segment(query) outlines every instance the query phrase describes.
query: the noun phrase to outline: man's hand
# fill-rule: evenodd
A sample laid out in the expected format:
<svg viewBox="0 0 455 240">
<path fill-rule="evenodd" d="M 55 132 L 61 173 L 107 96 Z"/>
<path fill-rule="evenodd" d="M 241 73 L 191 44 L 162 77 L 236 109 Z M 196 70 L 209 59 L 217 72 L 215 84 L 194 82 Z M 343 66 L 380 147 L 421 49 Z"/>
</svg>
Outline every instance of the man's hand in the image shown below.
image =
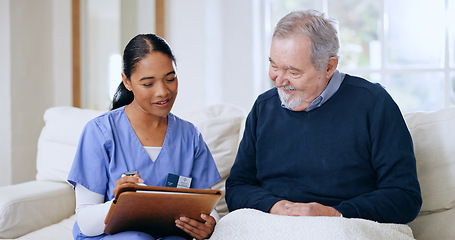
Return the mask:
<svg viewBox="0 0 455 240">
<path fill-rule="evenodd" d="M 190 218 L 184 217 L 179 218 L 175 222 L 177 227 L 181 229 L 187 233 L 191 236 L 197 239 L 205 239 L 210 237 L 214 230 L 215 224 L 216 224 L 216 220 L 211 216 L 206 214 L 201 214 L 201 218 L 206 222 L 202 223 L 196 220 Z"/>
<path fill-rule="evenodd" d="M 273 205 L 269 212 L 272 214 L 281 215 L 290 215 L 289 212 L 288 208 L 285 207 L 286 204 L 292 204 L 294 203 L 286 200 L 282 200 L 280 201 L 279 201 Z"/>
<path fill-rule="evenodd" d="M 296 216 L 333 216 L 340 217 L 342 214 L 332 207 L 326 206 L 315 202 L 309 203 L 294 203 L 286 200 L 282 200 L 278 202 L 271 208 L 270 213 L 275 214 L 281 215 Z"/>
</svg>

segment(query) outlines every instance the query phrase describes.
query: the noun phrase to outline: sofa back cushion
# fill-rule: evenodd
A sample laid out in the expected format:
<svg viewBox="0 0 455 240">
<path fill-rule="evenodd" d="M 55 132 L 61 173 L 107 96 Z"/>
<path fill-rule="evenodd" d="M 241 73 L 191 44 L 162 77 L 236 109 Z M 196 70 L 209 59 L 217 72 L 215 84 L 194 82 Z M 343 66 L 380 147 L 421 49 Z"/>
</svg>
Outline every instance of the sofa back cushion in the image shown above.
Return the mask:
<svg viewBox="0 0 455 240">
<path fill-rule="evenodd" d="M 86 123 L 90 120 L 103 113 L 103 111 L 99 111 L 65 106 L 63 107 L 54 107 L 47 109 L 44 115 L 45 125 L 42 130 L 38 141 L 37 164 L 37 180 L 56 181 L 66 182 L 67 177 L 73 161 L 81 133 Z"/>
<path fill-rule="evenodd" d="M 45 126 L 43 128 L 38 141 L 37 168 L 37 180 L 60 181 L 65 183 L 72 164 L 82 130 L 88 121 L 103 113 L 103 111 L 99 111 L 69 107 L 54 107 L 47 110 L 44 115 Z M 199 129 L 213 156 L 222 180 L 213 186 L 213 189 L 218 189 L 224 191 L 225 181 L 229 174 L 232 165 L 235 159 L 245 117 L 245 113 L 243 109 L 232 105 L 224 104 L 218 104 L 185 113 L 178 116 L 193 123 Z M 224 198 L 222 198 L 216 208 L 222 217 L 228 212 Z"/>
<path fill-rule="evenodd" d="M 244 110 L 235 106 L 227 104 L 217 104 L 180 115 L 180 117 L 193 123 L 201 133 L 212 154 L 222 179 L 211 188 L 225 191 L 225 182 L 229 174 L 237 153 L 239 142 L 243 134 L 243 127 L 246 114 Z M 227 205 L 223 196 L 215 208 L 222 217 L 228 213 Z"/>
<path fill-rule="evenodd" d="M 413 139 L 415 154 L 416 156 L 418 177 L 421 187 L 423 203 L 420 213 L 422 215 L 438 212 L 454 208 L 455 206 L 455 110 L 455 106 L 432 112 L 418 112 L 405 114 L 405 118 Z"/>
</svg>

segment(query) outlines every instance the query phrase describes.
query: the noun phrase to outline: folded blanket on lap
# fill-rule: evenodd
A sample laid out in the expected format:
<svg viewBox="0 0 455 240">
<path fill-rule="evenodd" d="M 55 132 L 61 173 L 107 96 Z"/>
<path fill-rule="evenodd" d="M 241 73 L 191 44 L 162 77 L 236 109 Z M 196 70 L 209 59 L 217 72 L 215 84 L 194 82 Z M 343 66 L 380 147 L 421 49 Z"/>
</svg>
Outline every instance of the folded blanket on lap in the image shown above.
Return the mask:
<svg viewBox="0 0 455 240">
<path fill-rule="evenodd" d="M 216 225 L 215 230 L 210 239 L 212 240 L 227 239 L 291 239 L 335 239 L 339 240 L 366 239 L 383 239 L 406 240 L 414 239 L 412 232 L 409 226 L 402 224 L 385 224 L 363 219 L 352 219 L 337 217 L 299 217 L 275 215 L 252 209 L 242 209 L 231 212 L 221 219 Z"/>
</svg>

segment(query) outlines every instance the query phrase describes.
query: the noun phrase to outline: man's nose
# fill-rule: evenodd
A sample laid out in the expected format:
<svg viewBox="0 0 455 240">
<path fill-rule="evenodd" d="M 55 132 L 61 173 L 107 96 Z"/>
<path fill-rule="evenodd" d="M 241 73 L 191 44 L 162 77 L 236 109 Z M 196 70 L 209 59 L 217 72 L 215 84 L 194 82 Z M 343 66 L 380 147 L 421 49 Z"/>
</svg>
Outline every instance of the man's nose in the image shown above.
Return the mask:
<svg viewBox="0 0 455 240">
<path fill-rule="evenodd" d="M 276 76 L 274 82 L 276 87 L 280 87 L 285 86 L 289 84 L 288 76 L 287 75 L 287 71 L 283 69 L 275 72 Z"/>
</svg>

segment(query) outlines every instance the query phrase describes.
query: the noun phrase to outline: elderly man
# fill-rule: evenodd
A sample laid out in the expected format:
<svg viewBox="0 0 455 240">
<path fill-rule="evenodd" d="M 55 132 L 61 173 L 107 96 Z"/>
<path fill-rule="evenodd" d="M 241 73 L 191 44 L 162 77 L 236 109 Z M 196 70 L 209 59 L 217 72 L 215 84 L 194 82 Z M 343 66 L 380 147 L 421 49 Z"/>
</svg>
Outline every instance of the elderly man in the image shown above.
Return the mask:
<svg viewBox="0 0 455 240">
<path fill-rule="evenodd" d="M 226 184 L 226 200 L 230 211 L 242 208 L 251 208 L 274 214 L 298 216 L 329 216 L 368 219 L 383 223 L 408 223 L 416 217 L 422 204 L 420 189 L 416 172 L 416 164 L 411 137 L 398 106 L 383 87 L 361 78 L 342 73 L 337 70 L 339 58 L 339 42 L 335 21 L 314 10 L 291 12 L 279 21 L 274 32 L 271 46 L 269 76 L 276 86 L 258 97 L 247 119 L 244 135 L 239 147 L 238 154 Z"/>
</svg>

